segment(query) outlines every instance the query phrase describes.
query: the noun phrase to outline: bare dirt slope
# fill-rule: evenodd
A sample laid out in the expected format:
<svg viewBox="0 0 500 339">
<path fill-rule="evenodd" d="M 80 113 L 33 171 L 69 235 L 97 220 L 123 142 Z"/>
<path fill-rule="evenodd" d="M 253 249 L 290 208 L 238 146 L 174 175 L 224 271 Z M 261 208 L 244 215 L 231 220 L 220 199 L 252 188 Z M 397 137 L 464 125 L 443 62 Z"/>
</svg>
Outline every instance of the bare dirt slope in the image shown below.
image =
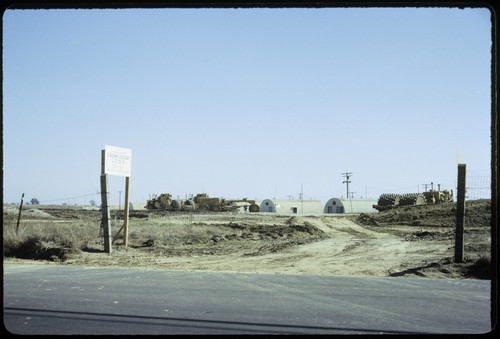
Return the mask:
<svg viewBox="0 0 500 339">
<path fill-rule="evenodd" d="M 415 206 L 395 209 L 375 214 L 349 215 L 336 215 L 286 216 L 267 213 L 199 213 L 182 214 L 141 211 L 131 211 L 130 220 L 139 220 L 131 230 L 128 246 L 120 245 L 121 239 L 116 240 L 111 254 L 103 253 L 101 244 L 96 244 L 85 249 L 69 253 L 49 264 L 100 266 L 141 267 L 170 270 L 251 272 L 257 273 L 326 275 L 387 276 L 414 276 L 437 278 L 463 278 L 490 279 L 491 231 L 491 208 L 489 200 L 468 202 L 465 228 L 465 262 L 454 263 L 455 208 L 453 203 L 436 206 Z M 171 243 L 165 235 L 159 236 L 145 231 L 140 225 L 164 219 L 173 224 L 189 227 L 217 225 L 222 231 L 205 240 Z M 61 211 L 45 209 L 44 213 L 57 220 L 77 219 L 90 211 Z M 4 257 L 4 261 L 20 261 L 11 257 Z"/>
</svg>

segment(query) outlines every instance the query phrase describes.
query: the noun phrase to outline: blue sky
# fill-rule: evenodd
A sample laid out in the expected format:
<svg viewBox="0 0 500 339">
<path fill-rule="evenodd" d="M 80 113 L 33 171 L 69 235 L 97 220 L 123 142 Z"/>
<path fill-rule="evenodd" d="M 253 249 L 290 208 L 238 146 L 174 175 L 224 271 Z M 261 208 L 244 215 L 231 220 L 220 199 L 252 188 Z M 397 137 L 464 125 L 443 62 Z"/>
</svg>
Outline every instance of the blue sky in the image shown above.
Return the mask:
<svg viewBox="0 0 500 339">
<path fill-rule="evenodd" d="M 489 173 L 491 157 L 491 13 L 485 8 L 374 8 L 264 9 L 7 10 L 3 16 L 3 130 L 4 202 L 18 202 L 23 192 L 27 201 L 33 198 L 49 203 L 83 203 L 91 199 L 99 201 L 100 154 L 105 144 L 132 149 L 131 201 L 146 201 L 151 195 L 167 192 L 179 197 L 204 192 L 213 197 L 262 199 L 296 197 L 323 200 L 346 195 L 343 172 L 352 172 L 350 190 L 355 198 L 377 198 L 382 193 L 423 192 L 423 185 L 432 183 L 456 191 L 457 160 L 474 170 Z M 124 187 L 124 177 L 109 177 L 110 200 L 117 204 Z"/>
</svg>

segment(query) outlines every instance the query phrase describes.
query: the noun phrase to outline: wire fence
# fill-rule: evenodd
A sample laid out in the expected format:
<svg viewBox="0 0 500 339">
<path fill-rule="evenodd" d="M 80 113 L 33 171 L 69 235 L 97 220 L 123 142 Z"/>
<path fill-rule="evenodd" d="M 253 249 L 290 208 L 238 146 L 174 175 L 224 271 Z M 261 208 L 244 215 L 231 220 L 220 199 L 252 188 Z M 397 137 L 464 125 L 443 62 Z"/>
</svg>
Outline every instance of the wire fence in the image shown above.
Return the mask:
<svg viewBox="0 0 500 339">
<path fill-rule="evenodd" d="M 469 200 L 487 199 L 491 199 L 491 172 L 484 170 L 467 170 L 466 175 L 466 199 Z"/>
<path fill-rule="evenodd" d="M 36 198 L 27 199 L 26 197 L 24 200 L 24 205 L 37 205 L 39 204 L 44 205 L 65 206 L 69 207 L 74 206 L 96 206 L 100 205 L 100 192 L 96 192 L 82 195 L 51 199 L 49 200 L 39 200 Z M 19 202 L 13 202 L 14 205 L 19 205 Z"/>
</svg>

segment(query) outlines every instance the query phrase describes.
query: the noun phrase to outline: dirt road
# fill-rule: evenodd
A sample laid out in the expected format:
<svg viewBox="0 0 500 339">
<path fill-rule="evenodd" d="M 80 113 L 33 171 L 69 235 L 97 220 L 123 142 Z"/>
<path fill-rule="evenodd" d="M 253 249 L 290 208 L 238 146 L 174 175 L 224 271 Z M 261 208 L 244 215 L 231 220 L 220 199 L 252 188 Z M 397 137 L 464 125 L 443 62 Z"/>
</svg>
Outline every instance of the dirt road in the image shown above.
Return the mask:
<svg viewBox="0 0 500 339">
<path fill-rule="evenodd" d="M 454 263 L 454 240 L 453 205 L 430 208 L 411 208 L 368 215 L 337 215 L 283 216 L 267 213 L 172 214 L 160 216 L 147 215 L 144 222 L 138 222 L 133 226 L 129 246 L 115 245 L 111 254 L 102 253 L 98 246 L 66 255 L 63 260 L 45 261 L 45 264 L 136 267 L 147 267 L 155 269 L 221 271 L 282 274 L 385 276 L 414 276 L 438 278 L 489 278 L 491 239 L 490 210 L 487 201 L 474 207 L 474 211 L 469 211 L 469 220 L 466 226 L 465 243 L 466 259 L 465 263 Z M 219 233 L 200 241 L 169 242 L 168 229 L 174 225 L 185 228 L 218 226 Z M 56 215 L 55 219 L 78 220 L 76 216 Z M 153 233 L 151 224 L 154 220 L 160 230 Z M 46 210 L 53 220 L 55 212 Z M 3 258 L 12 262 L 20 259 Z"/>
<path fill-rule="evenodd" d="M 451 260 L 454 255 L 454 239 L 449 228 L 419 227 L 402 226 L 378 228 L 359 225 L 350 218 L 344 217 L 333 217 L 308 216 L 293 218 L 296 225 L 309 225 L 324 232 L 322 239 L 312 242 L 298 241 L 292 246 L 276 240 L 271 241 L 253 240 L 247 239 L 245 245 L 241 244 L 241 240 L 222 240 L 208 246 L 184 245 L 185 252 L 181 255 L 169 255 L 168 247 L 156 246 L 147 250 L 143 248 L 118 248 L 103 261 L 102 254 L 94 253 L 82 253 L 81 257 L 67 260 L 66 264 L 80 264 L 91 265 L 113 265 L 144 266 L 157 269 L 220 271 L 284 274 L 381 276 L 417 276 L 437 278 L 460 278 L 464 276 L 464 267 L 468 264 L 454 264 Z M 262 222 L 262 218 L 255 217 L 254 223 Z M 483 234 L 482 241 L 488 241 L 487 234 Z M 252 223 L 248 217 L 242 217 L 248 223 Z"/>
</svg>

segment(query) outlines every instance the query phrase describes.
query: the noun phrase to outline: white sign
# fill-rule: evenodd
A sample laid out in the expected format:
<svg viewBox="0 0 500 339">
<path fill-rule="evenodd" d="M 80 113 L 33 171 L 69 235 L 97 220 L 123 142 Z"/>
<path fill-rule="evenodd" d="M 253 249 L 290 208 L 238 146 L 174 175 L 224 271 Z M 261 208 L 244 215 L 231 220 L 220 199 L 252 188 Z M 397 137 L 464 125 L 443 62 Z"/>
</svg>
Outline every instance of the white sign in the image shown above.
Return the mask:
<svg viewBox="0 0 500 339">
<path fill-rule="evenodd" d="M 132 153 L 131 149 L 129 149 L 113 146 L 105 145 L 105 166 L 104 172 L 105 174 L 121 176 L 130 177 L 131 173 L 131 161 Z"/>
</svg>

